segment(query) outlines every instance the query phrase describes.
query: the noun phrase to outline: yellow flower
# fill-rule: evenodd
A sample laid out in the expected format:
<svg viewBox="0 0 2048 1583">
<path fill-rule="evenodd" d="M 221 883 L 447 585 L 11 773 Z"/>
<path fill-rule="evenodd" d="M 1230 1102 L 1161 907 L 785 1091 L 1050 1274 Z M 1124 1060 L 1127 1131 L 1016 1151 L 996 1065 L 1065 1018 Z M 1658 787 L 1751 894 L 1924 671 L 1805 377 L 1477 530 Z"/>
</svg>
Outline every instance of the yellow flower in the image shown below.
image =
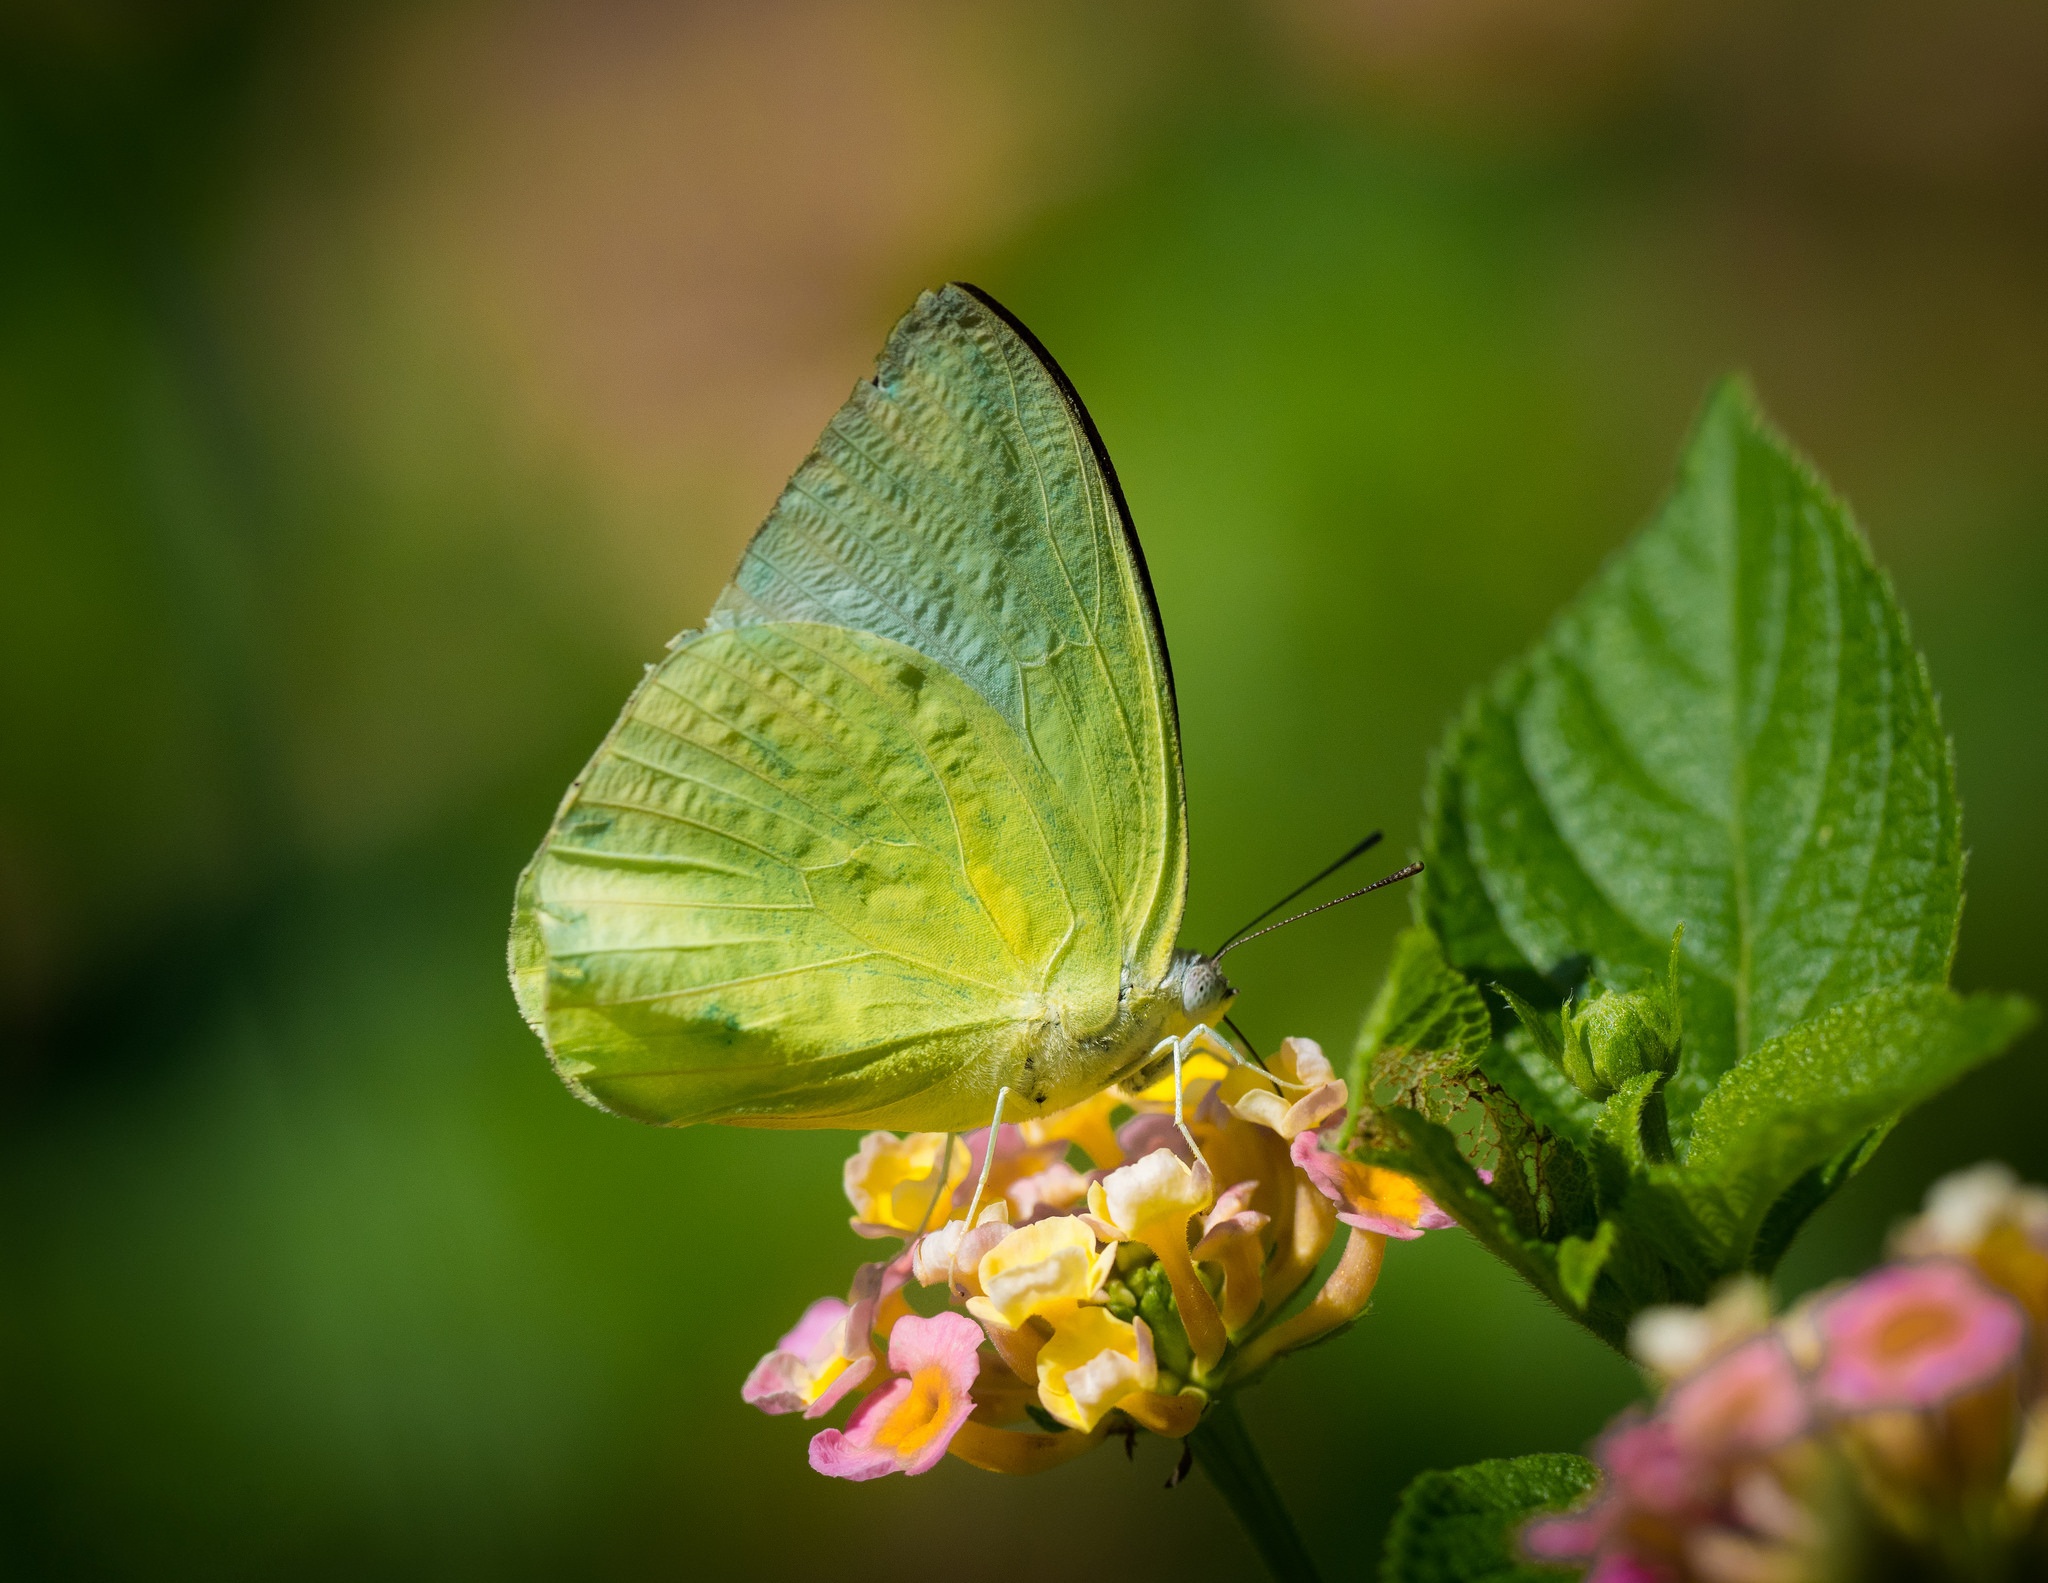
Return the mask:
<svg viewBox="0 0 2048 1583">
<path fill-rule="evenodd" d="M 1020 1129 L 1026 1142 L 1035 1147 L 1048 1146 L 1056 1142 L 1068 1142 L 1078 1145 L 1096 1168 L 1107 1170 L 1122 1165 L 1124 1156 L 1116 1140 L 1110 1118 L 1117 1107 L 1125 1103 L 1124 1096 L 1116 1089 L 1105 1089 L 1088 1100 L 1049 1115 L 1020 1123 Z"/>
<path fill-rule="evenodd" d="M 1187 1219 L 1208 1206 L 1212 1196 L 1212 1181 L 1206 1165 L 1190 1166 L 1169 1149 L 1161 1148 L 1113 1172 L 1090 1187 L 1089 1202 L 1092 1213 L 1126 1239 L 1151 1242 L 1146 1230 L 1170 1223 L 1178 1227 L 1184 1247 Z"/>
<path fill-rule="evenodd" d="M 1103 1308 L 1091 1307 L 1074 1309 L 1054 1322 L 1054 1334 L 1038 1354 L 1039 1399 L 1049 1414 L 1074 1429 L 1089 1433 L 1125 1397 L 1151 1388 L 1157 1377 L 1148 1337 L 1140 1326 L 1118 1319 Z"/>
<path fill-rule="evenodd" d="M 931 1132 L 902 1137 L 879 1131 L 866 1134 L 843 1168 L 844 1191 L 855 1212 L 851 1221 L 854 1231 L 869 1237 L 916 1235 L 928 1225 L 942 1223 L 954 1191 L 969 1173 L 969 1151 L 956 1139 L 952 1141 L 944 1184 L 937 1180 L 940 1154 L 947 1144 L 948 1134 Z"/>
<path fill-rule="evenodd" d="M 1170 1150 L 1162 1148 L 1114 1172 L 1091 1187 L 1089 1201 L 1092 1214 L 1113 1235 L 1143 1243 L 1153 1252 L 1171 1284 L 1176 1308 L 1201 1370 L 1213 1368 L 1227 1348 L 1227 1333 L 1213 1298 L 1201 1281 L 1189 1252 L 1188 1221 L 1212 1201 L 1212 1180 L 1206 1164 L 1190 1167 Z"/>
<path fill-rule="evenodd" d="M 1284 1040 L 1272 1063 L 1274 1074 L 1287 1085 L 1283 1093 L 1250 1079 L 1225 1086 L 1224 1093 L 1232 1111 L 1241 1118 L 1269 1128 L 1290 1142 L 1302 1132 L 1319 1126 L 1326 1120 L 1347 1108 L 1349 1090 L 1343 1080 L 1335 1078 L 1333 1068 L 1315 1041 L 1291 1037 Z"/>
<path fill-rule="evenodd" d="M 1010 1233 L 984 1254 L 976 1272 L 982 1295 L 970 1298 L 967 1306 L 976 1318 L 1014 1332 L 1034 1316 L 1061 1314 L 1097 1294 L 1114 1261 L 1114 1248 L 1104 1248 L 1098 1257 L 1094 1232 L 1079 1217 L 1065 1216 L 1046 1219 Z"/>
</svg>

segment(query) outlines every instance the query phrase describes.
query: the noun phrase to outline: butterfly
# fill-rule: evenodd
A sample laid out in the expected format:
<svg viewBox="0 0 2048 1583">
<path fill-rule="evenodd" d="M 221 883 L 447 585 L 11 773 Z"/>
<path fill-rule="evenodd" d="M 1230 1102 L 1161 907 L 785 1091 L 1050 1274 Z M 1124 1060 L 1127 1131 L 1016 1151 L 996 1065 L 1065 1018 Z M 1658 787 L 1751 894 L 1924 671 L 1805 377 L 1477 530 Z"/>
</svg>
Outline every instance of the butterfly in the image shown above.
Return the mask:
<svg viewBox="0 0 2048 1583">
<path fill-rule="evenodd" d="M 1187 823 L 1173 674 L 1151 581 L 1112 462 L 1074 387 L 1033 334 L 977 287 L 955 283 L 920 297 L 779 498 L 702 627 L 672 639 L 567 795 L 518 886 L 509 952 L 517 1002 L 570 1088 L 602 1108 L 653 1123 L 960 1131 L 985 1123 L 996 1097 L 1014 1120 L 1063 1108 L 1201 1049 L 1238 1059 L 1212 1031 L 1235 997 L 1213 956 L 1177 947 L 1187 888 Z"/>
</svg>

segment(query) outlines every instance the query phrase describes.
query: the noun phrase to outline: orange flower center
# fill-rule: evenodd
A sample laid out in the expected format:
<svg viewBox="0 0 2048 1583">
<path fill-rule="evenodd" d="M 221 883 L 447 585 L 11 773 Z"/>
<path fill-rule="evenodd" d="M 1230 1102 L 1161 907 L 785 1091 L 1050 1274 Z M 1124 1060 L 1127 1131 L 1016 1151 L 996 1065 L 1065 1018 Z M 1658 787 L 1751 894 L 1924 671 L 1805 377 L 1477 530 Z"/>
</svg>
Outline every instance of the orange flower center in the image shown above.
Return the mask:
<svg viewBox="0 0 2048 1583">
<path fill-rule="evenodd" d="M 1959 1328 L 1959 1320 L 1953 1309 L 1945 1304 L 1921 1303 L 1907 1306 L 1888 1316 L 1877 1329 L 1872 1339 L 1875 1351 L 1887 1361 L 1899 1361 L 1918 1351 L 1943 1344 L 1955 1336 Z"/>
<path fill-rule="evenodd" d="M 910 1377 L 910 1389 L 877 1430 L 874 1439 L 875 1445 L 907 1456 L 914 1455 L 930 1440 L 952 1407 L 950 1383 L 942 1369 L 930 1364 Z"/>
</svg>

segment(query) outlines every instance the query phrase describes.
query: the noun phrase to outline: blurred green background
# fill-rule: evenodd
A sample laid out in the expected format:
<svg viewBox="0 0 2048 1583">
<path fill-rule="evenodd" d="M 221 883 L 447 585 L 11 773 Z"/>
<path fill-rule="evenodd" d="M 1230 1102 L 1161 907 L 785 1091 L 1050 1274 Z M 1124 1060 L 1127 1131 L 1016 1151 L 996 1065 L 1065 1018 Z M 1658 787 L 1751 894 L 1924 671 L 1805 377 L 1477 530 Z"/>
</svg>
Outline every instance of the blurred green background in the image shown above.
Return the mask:
<svg viewBox="0 0 2048 1583">
<path fill-rule="evenodd" d="M 1411 841 L 1426 756 L 1446 716 L 1652 509 L 1708 380 L 1733 366 L 1856 505 L 1917 626 L 1957 741 L 1973 864 L 1959 981 L 2048 995 L 2038 927 L 2048 868 L 2048 11 L 2022 0 L 1701 5 L 1643 0 L 1308 0 L 950 5 L 938 0 L 281 5 L 249 0 L 56 0 L 0 7 L 0 1434 L 0 1572 L 11 1578 L 584 1578 L 1247 1573 L 1251 1555 L 1201 1480 L 1168 1493 L 1160 1443 L 1014 1482 L 964 1468 L 856 1488 L 809 1474 L 802 1429 L 741 1408 L 743 1373 L 813 1296 L 840 1289 L 860 1256 L 836 1182 L 849 1137 L 643 1130 L 571 1102 L 515 1015 L 500 964 L 513 876 L 647 658 L 703 612 L 751 527 L 917 289 L 957 275 L 995 291 L 1055 349 L 1096 412 L 1144 533 L 1178 667 L 1195 856 L 1188 938 L 1204 944 L 1376 823 Z M 1580 1442 L 1634 1389 L 1633 1375 L 1453 1233 L 1397 1250 L 1373 1313 L 1349 1335 L 1282 1368 L 1247 1409 L 1311 1542 L 1334 1577 L 1368 1576 L 1394 1493 L 1418 1468 Z M 2048 1085 L 2040 1036 L 1910 1123 L 1794 1251 L 1788 1290 L 1857 1268 L 1934 1172 L 1993 1154 L 2048 1177 Z M 1348 1041 L 1406 904 L 1382 898 L 1233 957 L 1248 1032 Z"/>
</svg>

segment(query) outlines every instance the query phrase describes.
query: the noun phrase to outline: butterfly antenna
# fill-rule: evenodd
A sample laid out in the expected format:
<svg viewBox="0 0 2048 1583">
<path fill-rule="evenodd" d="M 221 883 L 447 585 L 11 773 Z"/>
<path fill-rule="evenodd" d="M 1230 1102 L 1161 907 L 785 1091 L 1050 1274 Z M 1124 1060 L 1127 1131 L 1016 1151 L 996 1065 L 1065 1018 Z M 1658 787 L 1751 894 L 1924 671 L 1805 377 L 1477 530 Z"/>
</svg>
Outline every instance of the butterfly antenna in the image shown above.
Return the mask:
<svg viewBox="0 0 2048 1583">
<path fill-rule="evenodd" d="M 1213 960 L 1271 915 L 1347 865 L 1380 842 L 1383 836 L 1383 831 L 1374 830 L 1336 860 L 1308 880 L 1299 885 L 1231 934 L 1212 955 Z"/>
<path fill-rule="evenodd" d="M 1340 905 L 1401 881 L 1411 878 L 1423 872 L 1424 864 L 1418 861 L 1369 885 L 1306 910 L 1230 942 L 1210 960 L 1218 960 L 1231 949 L 1320 912 Z"/>
</svg>

